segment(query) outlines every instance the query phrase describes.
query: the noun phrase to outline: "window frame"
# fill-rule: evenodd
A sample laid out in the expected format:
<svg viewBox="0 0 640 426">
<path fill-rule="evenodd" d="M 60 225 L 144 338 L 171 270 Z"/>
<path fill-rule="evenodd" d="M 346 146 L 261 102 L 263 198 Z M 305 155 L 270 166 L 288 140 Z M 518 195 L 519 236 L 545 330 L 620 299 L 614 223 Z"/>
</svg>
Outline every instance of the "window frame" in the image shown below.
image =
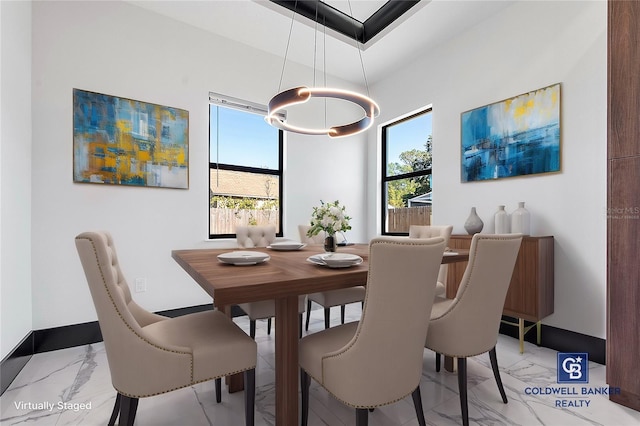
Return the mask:
<svg viewBox="0 0 640 426">
<path fill-rule="evenodd" d="M 391 176 L 387 175 L 388 164 L 387 163 L 387 128 L 403 123 L 417 117 L 428 113 L 433 114 L 433 109 L 430 105 L 424 108 L 409 114 L 405 116 L 387 123 L 381 126 L 381 185 L 380 189 L 381 199 L 380 211 L 381 215 L 380 226 L 381 235 L 400 236 L 408 236 L 409 232 L 389 232 L 386 228 L 387 221 L 388 203 L 387 185 L 389 182 L 421 176 L 432 176 L 432 166 L 427 169 L 421 171 L 417 171 Z"/>
<path fill-rule="evenodd" d="M 207 218 L 209 240 L 236 238 L 236 234 L 211 234 L 211 173 L 220 170 L 234 171 L 252 173 L 278 177 L 279 182 L 278 195 L 278 219 L 280 226 L 276 233 L 276 237 L 282 237 L 284 225 L 283 222 L 284 164 L 284 131 L 278 128 L 278 169 L 260 168 L 213 162 L 211 160 L 212 135 L 211 134 L 211 123 L 209 120 L 209 141 L 208 145 L 209 151 L 208 187 Z M 210 117 L 212 106 L 221 107 L 238 110 L 250 114 L 255 114 L 266 116 L 267 112 L 267 107 L 239 99 L 211 92 L 209 98 L 208 112 Z M 286 118 L 284 112 L 281 117 Z"/>
</svg>

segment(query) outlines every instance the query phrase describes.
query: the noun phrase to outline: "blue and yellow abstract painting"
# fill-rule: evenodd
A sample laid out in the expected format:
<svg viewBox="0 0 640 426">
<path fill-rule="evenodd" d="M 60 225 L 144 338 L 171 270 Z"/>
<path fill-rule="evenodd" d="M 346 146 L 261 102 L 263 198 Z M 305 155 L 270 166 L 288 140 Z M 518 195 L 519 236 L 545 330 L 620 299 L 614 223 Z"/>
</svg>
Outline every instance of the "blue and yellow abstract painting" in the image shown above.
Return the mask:
<svg viewBox="0 0 640 426">
<path fill-rule="evenodd" d="M 540 89 L 499 102 L 461 113 L 461 182 L 488 180 L 518 176 L 560 171 L 560 83 Z"/>
<path fill-rule="evenodd" d="M 169 188 L 188 188 L 188 111 L 129 99 L 82 90 L 73 89 L 73 106 L 74 182 L 80 182 Z"/>
</svg>

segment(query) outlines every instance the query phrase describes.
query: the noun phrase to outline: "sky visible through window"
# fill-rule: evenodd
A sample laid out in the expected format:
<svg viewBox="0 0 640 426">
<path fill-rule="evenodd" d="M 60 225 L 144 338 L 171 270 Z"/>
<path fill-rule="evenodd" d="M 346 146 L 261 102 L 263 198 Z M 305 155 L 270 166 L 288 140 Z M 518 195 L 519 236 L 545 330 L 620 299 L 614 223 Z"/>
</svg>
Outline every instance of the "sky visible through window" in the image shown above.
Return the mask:
<svg viewBox="0 0 640 426">
<path fill-rule="evenodd" d="M 403 121 L 395 125 L 387 127 L 387 163 L 401 163 L 399 156 L 403 152 L 408 151 L 413 149 L 424 150 L 428 136 L 432 134 L 432 114 L 428 113 L 417 116 L 409 120 Z"/>
<path fill-rule="evenodd" d="M 259 168 L 278 169 L 278 130 L 267 123 L 262 115 L 221 107 L 210 105 L 210 162 Z"/>
</svg>

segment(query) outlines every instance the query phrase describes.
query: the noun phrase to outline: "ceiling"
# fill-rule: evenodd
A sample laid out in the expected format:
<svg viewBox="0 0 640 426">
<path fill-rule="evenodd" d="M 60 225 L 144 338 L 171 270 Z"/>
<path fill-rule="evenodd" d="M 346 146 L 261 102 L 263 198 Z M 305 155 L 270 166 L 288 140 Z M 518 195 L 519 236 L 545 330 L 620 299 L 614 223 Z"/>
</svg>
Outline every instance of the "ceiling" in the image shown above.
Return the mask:
<svg viewBox="0 0 640 426">
<path fill-rule="evenodd" d="M 359 3 L 359 7 L 353 8 L 350 1 L 345 5 L 340 2 L 333 1 L 305 0 L 269 0 L 274 3 L 284 7 L 345 36 L 365 45 L 379 33 L 383 31 L 413 7 L 420 3 L 420 0 L 391 0 L 380 2 L 375 1 Z"/>
<path fill-rule="evenodd" d="M 386 28 L 363 45 L 359 45 L 352 39 L 330 29 L 326 29 L 307 18 L 297 15 L 292 23 L 293 12 L 268 0 L 219 0 L 197 1 L 185 0 L 167 1 L 125 0 L 140 7 L 175 19 L 199 28 L 284 58 L 286 50 L 287 60 L 314 67 L 314 45 L 316 49 L 316 69 L 322 71 L 320 64 L 326 63 L 326 73 L 359 84 L 365 84 L 360 54 L 369 86 L 400 68 L 413 62 L 416 56 L 448 40 L 511 5 L 515 0 L 421 0 Z M 360 21 L 364 22 L 388 1 L 384 0 L 323 0 L 330 6 Z"/>
</svg>

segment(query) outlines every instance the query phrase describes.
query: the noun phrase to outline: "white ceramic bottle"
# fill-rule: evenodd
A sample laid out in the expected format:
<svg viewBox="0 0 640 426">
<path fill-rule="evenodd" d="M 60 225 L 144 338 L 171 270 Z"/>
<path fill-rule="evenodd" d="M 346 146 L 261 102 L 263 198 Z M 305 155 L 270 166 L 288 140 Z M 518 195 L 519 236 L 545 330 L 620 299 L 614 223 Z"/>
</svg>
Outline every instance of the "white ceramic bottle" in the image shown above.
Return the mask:
<svg viewBox="0 0 640 426">
<path fill-rule="evenodd" d="M 525 202 L 518 202 L 518 208 L 511 215 L 511 233 L 520 233 L 524 235 L 530 235 L 530 215 L 529 211 L 525 207 Z"/>
<path fill-rule="evenodd" d="M 510 228 L 509 217 L 506 211 L 504 205 L 498 206 L 498 211 L 494 214 L 495 232 L 497 234 L 506 234 L 510 232 L 509 229 Z"/>
</svg>

